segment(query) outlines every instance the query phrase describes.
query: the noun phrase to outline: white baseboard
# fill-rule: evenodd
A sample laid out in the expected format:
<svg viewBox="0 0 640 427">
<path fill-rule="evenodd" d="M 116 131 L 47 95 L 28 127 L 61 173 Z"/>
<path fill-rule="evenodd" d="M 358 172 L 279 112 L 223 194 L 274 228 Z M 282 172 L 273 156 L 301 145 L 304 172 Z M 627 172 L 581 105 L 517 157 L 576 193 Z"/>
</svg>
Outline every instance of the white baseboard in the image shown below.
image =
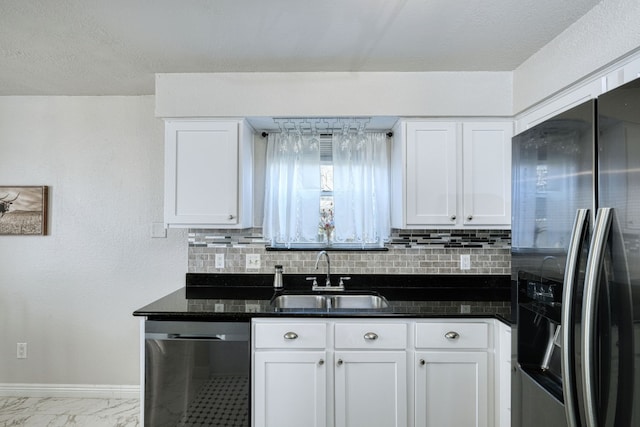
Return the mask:
<svg viewBox="0 0 640 427">
<path fill-rule="evenodd" d="M 53 397 L 76 398 L 111 398 L 140 399 L 140 385 L 104 385 L 82 384 L 41 384 L 19 383 L 0 383 L 0 396 L 5 397 Z"/>
</svg>

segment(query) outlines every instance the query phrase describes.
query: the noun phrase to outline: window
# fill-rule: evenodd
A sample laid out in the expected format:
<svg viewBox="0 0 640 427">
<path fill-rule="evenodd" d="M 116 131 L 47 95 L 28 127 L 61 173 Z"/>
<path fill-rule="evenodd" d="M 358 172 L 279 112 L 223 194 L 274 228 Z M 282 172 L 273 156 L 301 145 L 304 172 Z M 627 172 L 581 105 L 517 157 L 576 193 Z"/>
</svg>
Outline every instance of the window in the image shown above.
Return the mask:
<svg viewBox="0 0 640 427">
<path fill-rule="evenodd" d="M 308 134 L 285 132 L 269 135 L 268 143 L 265 188 L 265 208 L 263 226 L 263 235 L 271 241 L 272 246 L 292 248 L 317 248 L 329 245 L 363 248 L 380 247 L 388 240 L 390 229 L 389 198 L 388 143 L 385 133 L 367 133 L 359 132 Z"/>
<path fill-rule="evenodd" d="M 334 204 L 333 187 L 334 189 L 333 166 L 332 134 L 322 134 L 320 137 L 320 174 L 321 182 L 320 205 L 319 204 L 320 211 L 319 230 L 318 228 L 319 239 L 328 244 L 333 241 L 333 232 L 335 228 L 334 211 Z"/>
</svg>

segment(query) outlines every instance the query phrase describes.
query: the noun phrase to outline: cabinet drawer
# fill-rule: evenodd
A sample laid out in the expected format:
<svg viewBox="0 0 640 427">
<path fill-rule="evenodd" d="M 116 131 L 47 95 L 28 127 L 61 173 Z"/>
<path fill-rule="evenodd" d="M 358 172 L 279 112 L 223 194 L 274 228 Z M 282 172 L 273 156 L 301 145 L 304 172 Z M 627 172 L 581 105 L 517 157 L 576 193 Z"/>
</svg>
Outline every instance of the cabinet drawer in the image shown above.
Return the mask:
<svg viewBox="0 0 640 427">
<path fill-rule="evenodd" d="M 469 349 L 487 348 L 489 343 L 489 329 L 487 323 L 420 323 L 416 325 L 416 348 L 445 348 L 450 349 L 454 348 Z"/>
<path fill-rule="evenodd" d="M 325 349 L 327 342 L 327 326 L 323 323 L 284 323 L 272 324 L 256 323 L 254 326 L 254 342 L 255 348 L 297 348 L 299 349 L 318 348 Z"/>
<path fill-rule="evenodd" d="M 346 324 L 339 323 L 335 325 L 335 349 L 367 349 L 371 348 L 380 349 L 406 349 L 407 343 L 407 325 L 403 323 L 394 324 L 372 323 L 362 323 Z"/>
</svg>

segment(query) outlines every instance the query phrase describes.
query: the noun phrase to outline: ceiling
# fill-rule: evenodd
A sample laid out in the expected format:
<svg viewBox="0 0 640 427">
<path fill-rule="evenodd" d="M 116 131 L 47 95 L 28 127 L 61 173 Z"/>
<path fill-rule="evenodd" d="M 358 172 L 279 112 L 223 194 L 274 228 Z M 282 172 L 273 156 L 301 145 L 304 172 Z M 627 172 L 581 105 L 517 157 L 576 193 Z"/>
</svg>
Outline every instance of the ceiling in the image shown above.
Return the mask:
<svg viewBox="0 0 640 427">
<path fill-rule="evenodd" d="M 363 71 L 512 71 L 596 5 L 601 0 L 495 0 L 473 1 L 451 0 L 58 0 L 1 0 L 0 5 L 0 95 L 135 95 L 154 94 L 154 73 L 210 72 Z"/>
</svg>

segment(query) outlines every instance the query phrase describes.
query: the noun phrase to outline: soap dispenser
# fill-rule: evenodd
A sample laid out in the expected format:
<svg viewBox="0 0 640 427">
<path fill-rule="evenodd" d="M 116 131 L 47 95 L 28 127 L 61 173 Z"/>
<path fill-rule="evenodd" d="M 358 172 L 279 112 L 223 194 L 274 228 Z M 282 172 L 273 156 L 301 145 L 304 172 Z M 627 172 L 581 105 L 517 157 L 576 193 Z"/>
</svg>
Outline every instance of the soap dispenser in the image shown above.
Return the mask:
<svg viewBox="0 0 640 427">
<path fill-rule="evenodd" d="M 273 286 L 275 290 L 282 290 L 283 288 L 283 266 L 281 265 L 275 265 L 275 272 L 274 277 Z"/>
</svg>

